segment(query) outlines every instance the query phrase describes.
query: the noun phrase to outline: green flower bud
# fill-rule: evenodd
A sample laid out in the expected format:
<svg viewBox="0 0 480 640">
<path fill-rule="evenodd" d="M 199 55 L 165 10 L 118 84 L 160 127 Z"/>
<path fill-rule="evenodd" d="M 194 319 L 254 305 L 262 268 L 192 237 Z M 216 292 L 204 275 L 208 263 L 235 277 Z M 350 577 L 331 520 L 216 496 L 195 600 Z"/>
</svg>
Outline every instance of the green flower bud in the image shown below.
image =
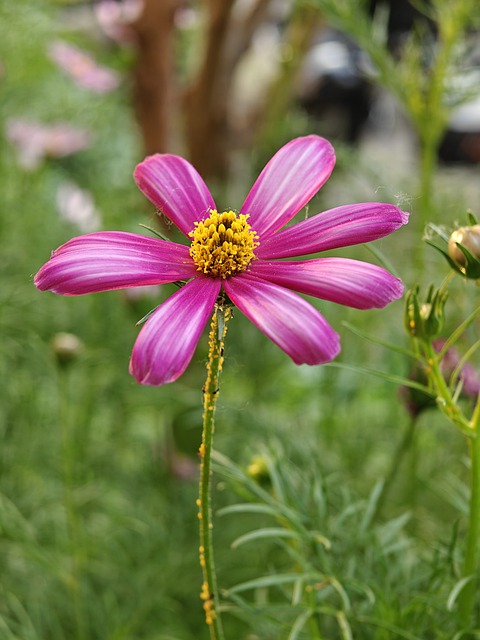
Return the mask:
<svg viewBox="0 0 480 640">
<path fill-rule="evenodd" d="M 433 284 L 430 288 L 425 302 L 420 302 L 418 297 L 419 291 L 418 286 L 408 292 L 406 296 L 405 316 L 404 320 L 407 333 L 416 338 L 427 340 L 434 338 L 440 334 L 444 325 L 444 307 L 448 296 L 448 292 L 441 289 L 434 290 Z"/>
<path fill-rule="evenodd" d="M 461 273 L 468 278 L 480 279 L 480 225 L 476 224 L 472 226 L 461 227 L 452 232 L 448 242 L 448 255 L 457 266 Z"/>
</svg>

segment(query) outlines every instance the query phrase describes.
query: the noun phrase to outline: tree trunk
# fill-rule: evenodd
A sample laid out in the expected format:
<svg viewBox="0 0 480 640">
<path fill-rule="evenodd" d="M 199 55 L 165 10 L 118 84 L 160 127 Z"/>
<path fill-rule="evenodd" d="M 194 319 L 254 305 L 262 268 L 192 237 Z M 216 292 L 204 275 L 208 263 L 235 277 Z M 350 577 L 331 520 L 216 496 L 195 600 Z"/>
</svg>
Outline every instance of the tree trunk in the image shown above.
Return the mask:
<svg viewBox="0 0 480 640">
<path fill-rule="evenodd" d="M 137 120 L 140 128 L 146 155 L 170 150 L 171 111 L 174 94 L 173 85 L 173 56 L 174 14 L 179 0 L 145 0 L 143 12 L 133 26 L 136 32 L 138 50 L 137 61 L 134 71 L 134 103 Z"/>
<path fill-rule="evenodd" d="M 231 75 L 225 73 L 224 58 L 230 15 L 235 0 L 208 0 L 208 25 L 206 34 L 205 51 L 198 73 L 193 84 L 187 91 L 185 97 L 185 120 L 187 140 L 192 163 L 204 178 L 225 178 L 228 173 L 228 164 L 230 141 L 228 122 L 228 105 L 231 80 Z"/>
</svg>

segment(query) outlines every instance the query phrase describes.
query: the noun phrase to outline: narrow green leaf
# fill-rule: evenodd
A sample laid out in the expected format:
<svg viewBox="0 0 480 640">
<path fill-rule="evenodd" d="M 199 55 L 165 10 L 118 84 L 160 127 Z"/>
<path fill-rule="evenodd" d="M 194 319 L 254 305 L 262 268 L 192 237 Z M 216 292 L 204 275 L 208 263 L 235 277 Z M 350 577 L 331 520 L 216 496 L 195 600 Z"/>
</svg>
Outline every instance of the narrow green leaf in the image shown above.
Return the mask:
<svg viewBox="0 0 480 640">
<path fill-rule="evenodd" d="M 448 597 L 447 602 L 447 610 L 453 611 L 457 599 L 460 594 L 466 585 L 472 581 L 475 577 L 473 574 L 468 576 L 464 577 L 457 582 L 451 591 Z"/>
<path fill-rule="evenodd" d="M 226 591 L 226 595 L 235 594 L 245 591 L 287 584 L 292 584 L 300 580 L 305 581 L 319 581 L 324 579 L 323 575 L 314 573 L 310 574 L 302 574 L 295 573 L 291 574 L 277 574 L 265 576 L 247 581 L 234 586 L 227 590 Z"/>
<path fill-rule="evenodd" d="M 303 610 L 300 614 L 296 619 L 292 627 L 287 640 L 297 640 L 301 631 L 312 614 L 311 610 Z"/>
<path fill-rule="evenodd" d="M 270 528 L 264 528 L 249 532 L 239 537 L 231 543 L 231 547 L 234 549 L 246 543 L 260 539 L 273 538 L 289 538 L 299 540 L 303 538 L 298 532 L 277 527 L 272 527 Z"/>
</svg>

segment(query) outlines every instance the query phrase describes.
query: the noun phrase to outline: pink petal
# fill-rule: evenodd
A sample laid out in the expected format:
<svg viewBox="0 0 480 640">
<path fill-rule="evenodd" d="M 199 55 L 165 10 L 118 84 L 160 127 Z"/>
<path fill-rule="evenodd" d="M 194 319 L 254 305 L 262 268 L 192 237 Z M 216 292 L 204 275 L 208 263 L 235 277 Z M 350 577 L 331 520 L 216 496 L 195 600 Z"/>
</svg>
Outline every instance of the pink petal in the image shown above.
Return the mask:
<svg viewBox="0 0 480 640">
<path fill-rule="evenodd" d="M 161 385 L 175 381 L 185 370 L 192 358 L 201 335 L 212 313 L 221 285 L 220 280 L 199 276 L 183 287 L 159 307 L 149 318 L 142 329 L 135 343 L 130 363 L 130 372 L 140 384 Z"/>
<path fill-rule="evenodd" d="M 280 231 L 262 242 L 256 251 L 258 257 L 264 259 L 270 259 L 305 255 L 336 248 L 354 245 L 371 241 L 386 236 L 408 222 L 408 214 L 390 204 L 382 203 L 362 203 L 351 205 L 345 205 L 323 212 Z"/>
<path fill-rule="evenodd" d="M 404 288 L 401 281 L 382 268 L 371 264 L 355 260 L 331 257 L 305 261 L 267 262 L 259 260 L 252 263 L 249 270 L 249 274 L 259 277 L 284 287 L 312 296 L 359 309 L 382 308 L 392 301 L 401 297 Z"/>
<path fill-rule="evenodd" d="M 266 238 L 286 224 L 290 220 L 308 203 L 328 179 L 334 167 L 335 161 L 334 149 L 326 139 L 313 135 L 295 139 L 284 146 L 274 155 L 263 170 L 250 191 L 241 209 L 241 213 L 250 215 L 250 224 L 261 238 Z"/>
<path fill-rule="evenodd" d="M 296 364 L 321 364 L 331 360 L 340 352 L 339 336 L 328 324 L 320 313 L 302 298 L 288 290 L 246 273 L 224 280 L 224 289 L 231 300 L 262 332 L 290 356 Z"/>
<path fill-rule="evenodd" d="M 49 290 L 61 295 L 77 295 L 144 285 L 161 284 L 194 277 L 198 274 L 186 246 L 136 234 L 121 232 L 98 232 L 72 239 L 53 252 L 50 260 L 39 270 L 33 281 L 39 290 Z"/>
<path fill-rule="evenodd" d="M 156 154 L 148 157 L 135 168 L 134 177 L 139 188 L 164 215 L 170 220 L 186 235 L 193 230 L 195 222 L 202 220 L 210 209 L 215 209 L 216 205 L 204 181 L 195 169 L 188 161 L 178 156 L 167 154 Z"/>
</svg>

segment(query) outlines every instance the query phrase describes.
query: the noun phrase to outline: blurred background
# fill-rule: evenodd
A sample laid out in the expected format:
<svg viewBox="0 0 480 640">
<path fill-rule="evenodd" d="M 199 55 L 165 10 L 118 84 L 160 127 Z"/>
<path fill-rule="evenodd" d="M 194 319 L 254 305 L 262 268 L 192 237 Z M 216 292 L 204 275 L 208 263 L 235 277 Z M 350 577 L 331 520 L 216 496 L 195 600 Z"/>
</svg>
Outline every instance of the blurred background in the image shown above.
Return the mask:
<svg viewBox="0 0 480 640">
<path fill-rule="evenodd" d="M 188 157 L 206 180 L 220 207 L 239 208 L 260 170 L 275 151 L 293 137 L 314 133 L 327 137 L 335 146 L 338 162 L 332 177 L 308 207 L 308 215 L 351 202 L 386 201 L 412 213 L 410 225 L 373 245 L 344 249 L 339 254 L 384 264 L 410 287 L 442 283 L 448 265 L 421 242 L 427 222 L 448 228 L 464 221 L 466 209 L 480 213 L 480 16 L 475 0 L 434 0 L 430 2 L 339 0 L 20 0 L 0 0 L 0 229 L 2 283 L 0 289 L 0 640 L 197 640 L 208 637 L 201 608 L 196 503 L 206 336 L 186 373 L 177 383 L 160 388 L 140 387 L 128 374 L 128 361 L 138 330 L 134 324 L 175 290 L 169 286 L 70 298 L 35 291 L 33 276 L 55 248 L 75 235 L 102 229 L 149 233 L 139 226 L 166 227 L 132 180 L 133 167 L 148 154 L 167 151 Z M 320 598 L 324 639 L 348 638 L 346 623 L 356 639 L 454 637 L 446 599 L 454 581 L 468 498 L 465 442 L 420 398 L 405 397 L 395 376 L 408 376 L 411 364 L 404 354 L 380 343 L 408 347 L 401 300 L 385 309 L 363 312 L 312 300 L 342 337 L 342 352 L 335 367 L 297 367 L 237 312 L 230 324 L 217 418 L 215 484 L 215 510 L 239 502 L 265 502 L 275 514 L 218 514 L 215 541 L 220 586 L 225 601 L 227 637 L 235 640 L 317 638 L 298 622 L 304 606 L 291 585 L 234 587 L 257 576 L 311 569 L 330 576 Z M 329 549 L 305 534 L 296 547 L 267 538 L 235 544 L 239 536 L 272 523 L 284 527 L 281 512 L 288 506 L 300 531 L 316 531 L 329 540 Z M 474 289 L 458 278 L 447 316 L 446 336 L 475 306 Z M 390 478 L 387 498 L 378 509 L 374 500 L 383 478 Z"/>
</svg>

